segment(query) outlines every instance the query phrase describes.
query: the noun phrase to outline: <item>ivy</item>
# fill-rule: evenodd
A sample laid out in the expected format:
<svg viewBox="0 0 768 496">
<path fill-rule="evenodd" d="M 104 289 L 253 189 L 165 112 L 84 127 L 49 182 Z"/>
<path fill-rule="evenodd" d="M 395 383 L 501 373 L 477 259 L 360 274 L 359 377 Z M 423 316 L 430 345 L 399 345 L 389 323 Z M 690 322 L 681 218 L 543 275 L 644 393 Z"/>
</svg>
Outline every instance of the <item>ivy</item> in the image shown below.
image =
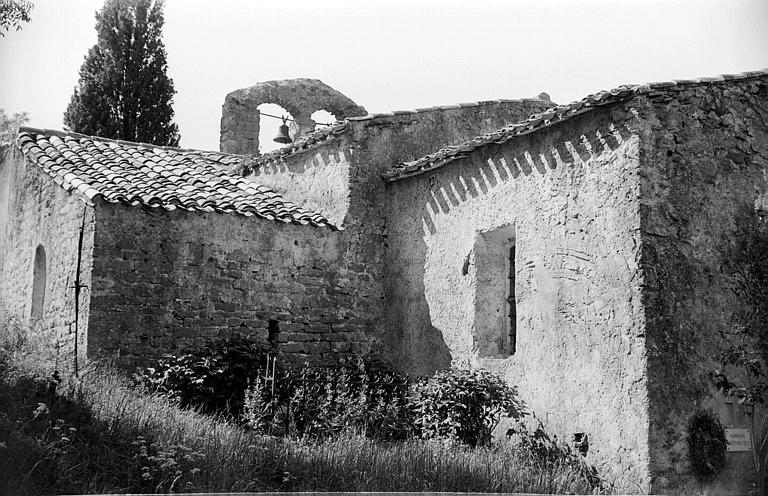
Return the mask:
<svg viewBox="0 0 768 496">
<path fill-rule="evenodd" d="M 726 453 L 727 443 L 724 428 L 715 414 L 707 410 L 700 410 L 691 417 L 688 427 L 688 441 L 690 460 L 694 472 L 700 479 L 708 479 L 714 477 L 722 471 L 726 463 Z"/>
</svg>

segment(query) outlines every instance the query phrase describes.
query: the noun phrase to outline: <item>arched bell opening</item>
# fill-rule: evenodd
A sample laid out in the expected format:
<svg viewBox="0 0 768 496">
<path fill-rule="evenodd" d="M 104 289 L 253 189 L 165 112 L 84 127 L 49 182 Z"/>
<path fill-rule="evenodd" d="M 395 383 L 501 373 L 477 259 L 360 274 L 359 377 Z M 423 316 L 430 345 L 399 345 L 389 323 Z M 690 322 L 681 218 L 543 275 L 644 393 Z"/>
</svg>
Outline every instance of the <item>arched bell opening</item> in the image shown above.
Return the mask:
<svg viewBox="0 0 768 496">
<path fill-rule="evenodd" d="M 351 117 L 366 115 L 366 110 L 345 96 L 317 79 L 298 78 L 285 80 L 264 81 L 250 87 L 233 91 L 226 96 L 222 111 L 220 138 L 220 150 L 226 153 L 256 155 L 274 150 L 278 145 L 272 144 L 281 123 L 280 117 L 287 115 L 294 121 L 288 121 L 290 138 L 294 141 L 317 129 L 315 122 L 326 124 Z M 332 117 L 322 113 L 314 121 L 310 115 L 320 109 L 328 112 Z M 259 116 L 259 111 L 277 116 L 276 119 Z"/>
<path fill-rule="evenodd" d="M 288 137 L 293 141 L 297 134 L 297 129 L 295 124 L 293 115 L 281 106 L 273 103 L 263 103 L 257 107 L 259 114 L 259 152 L 262 154 L 270 152 L 285 146 L 291 142 L 283 141 L 274 141 L 278 136 L 285 135 L 284 128 L 282 133 L 280 128 L 283 124 L 282 118 L 286 117 L 285 125 L 287 125 Z"/>
<path fill-rule="evenodd" d="M 311 114 L 310 118 L 315 124 L 315 128 L 316 130 L 330 125 L 339 120 L 339 119 L 330 112 L 324 109 L 320 109 Z"/>
</svg>

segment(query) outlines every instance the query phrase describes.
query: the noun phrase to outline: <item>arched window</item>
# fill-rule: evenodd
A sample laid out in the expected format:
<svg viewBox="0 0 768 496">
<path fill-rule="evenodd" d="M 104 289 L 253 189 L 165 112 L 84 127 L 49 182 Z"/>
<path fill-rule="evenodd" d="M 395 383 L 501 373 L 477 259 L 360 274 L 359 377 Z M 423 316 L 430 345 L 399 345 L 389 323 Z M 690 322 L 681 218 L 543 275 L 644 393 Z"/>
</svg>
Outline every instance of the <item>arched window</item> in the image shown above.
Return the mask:
<svg viewBox="0 0 768 496">
<path fill-rule="evenodd" d="M 38 319 L 42 318 L 43 314 L 45 296 L 47 271 L 46 258 L 46 254 L 42 245 L 39 245 L 36 250 L 34 262 L 33 273 L 32 302 L 32 306 L 31 315 L 32 319 Z"/>
</svg>

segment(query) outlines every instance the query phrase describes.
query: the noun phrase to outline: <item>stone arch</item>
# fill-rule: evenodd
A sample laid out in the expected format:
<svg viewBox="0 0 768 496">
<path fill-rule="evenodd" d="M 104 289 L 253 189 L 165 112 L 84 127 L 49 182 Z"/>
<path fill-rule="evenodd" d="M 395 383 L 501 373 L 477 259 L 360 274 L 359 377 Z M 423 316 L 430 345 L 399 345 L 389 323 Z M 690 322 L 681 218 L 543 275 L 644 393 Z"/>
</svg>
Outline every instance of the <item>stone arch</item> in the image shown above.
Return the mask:
<svg viewBox="0 0 768 496">
<path fill-rule="evenodd" d="M 277 104 L 271 103 L 263 103 L 258 105 L 259 117 L 258 145 L 260 153 L 268 153 L 285 145 L 273 141 L 282 122 L 278 119 L 272 117 L 268 117 L 264 114 L 281 117 L 284 116 L 288 119 L 287 123 L 289 130 L 289 135 L 294 138 L 297 134 L 298 129 L 295 124 L 293 115 L 288 110 Z"/>
<path fill-rule="evenodd" d="M 42 318 L 44 309 L 47 275 L 47 263 L 45 250 L 42 245 L 38 245 L 35 254 L 33 269 L 32 300 L 31 305 L 31 318 L 35 320 Z"/>
<path fill-rule="evenodd" d="M 325 109 L 314 110 L 310 117 L 315 124 L 315 129 L 318 129 L 318 127 L 327 124 L 331 124 L 335 122 L 340 120 L 337 116 L 329 112 Z"/>
<path fill-rule="evenodd" d="M 326 110 L 340 120 L 356 116 L 367 115 L 366 110 L 344 95 L 317 79 L 298 78 L 285 80 L 265 81 L 250 87 L 233 91 L 226 96 L 222 111 L 220 143 L 220 151 L 228 153 L 259 155 L 259 112 L 257 106 L 266 103 L 274 103 L 286 109 L 293 116 L 297 131 L 295 139 L 314 130 L 315 124 L 311 117 L 312 113 L 318 110 Z"/>
</svg>

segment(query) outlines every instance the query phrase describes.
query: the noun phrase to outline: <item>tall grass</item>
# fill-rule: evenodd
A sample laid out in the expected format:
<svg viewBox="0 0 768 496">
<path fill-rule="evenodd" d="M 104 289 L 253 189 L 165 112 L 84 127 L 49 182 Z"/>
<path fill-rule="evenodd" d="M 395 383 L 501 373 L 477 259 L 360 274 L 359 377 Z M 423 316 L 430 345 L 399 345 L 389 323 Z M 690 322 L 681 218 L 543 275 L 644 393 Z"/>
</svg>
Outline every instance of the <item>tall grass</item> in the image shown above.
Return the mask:
<svg viewBox="0 0 768 496">
<path fill-rule="evenodd" d="M 437 441 L 376 442 L 349 431 L 324 441 L 262 436 L 229 421 L 180 409 L 166 399 L 130 388 L 127 376 L 104 366 L 95 366 L 58 386 L 57 394 L 51 393 L 55 382 L 46 376 L 50 364 L 36 363 L 34 350 L 5 345 L 0 353 L 0 493 L 14 489 L 18 494 L 86 492 L 285 491 L 444 491 L 570 493 L 591 493 L 594 488 L 577 472 L 566 466 L 540 462 L 524 451 L 509 445 L 473 448 Z"/>
</svg>

